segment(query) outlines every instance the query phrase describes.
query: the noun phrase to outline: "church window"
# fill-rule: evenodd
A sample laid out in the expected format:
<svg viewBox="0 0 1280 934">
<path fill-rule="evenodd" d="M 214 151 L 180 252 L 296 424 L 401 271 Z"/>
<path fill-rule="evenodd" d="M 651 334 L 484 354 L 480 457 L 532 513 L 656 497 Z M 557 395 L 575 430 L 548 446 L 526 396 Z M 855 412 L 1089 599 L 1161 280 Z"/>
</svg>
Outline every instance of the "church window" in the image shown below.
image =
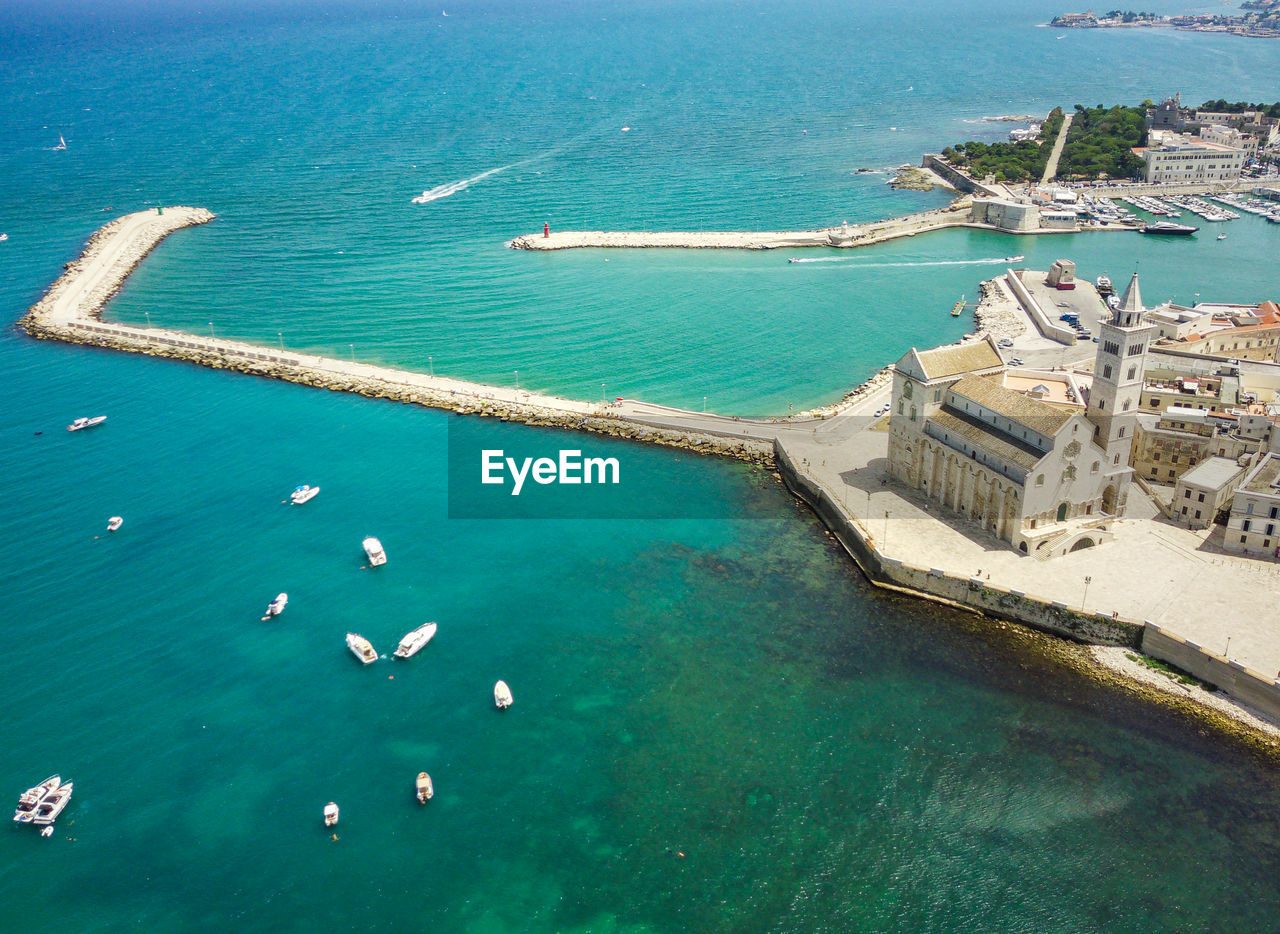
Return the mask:
<svg viewBox="0 0 1280 934">
<path fill-rule="evenodd" d="M 1094 461 L 1091 468 L 1091 474 L 1097 474 L 1100 468 L 1100 464 L 1098 461 Z"/>
<path fill-rule="evenodd" d="M 915 406 L 911 406 L 909 419 L 913 422 L 917 420 L 917 410 Z"/>
<path fill-rule="evenodd" d="M 1100 411 L 1105 409 L 1105 399 L 1100 398 L 1098 405 Z"/>
<path fill-rule="evenodd" d="M 1110 364 L 1105 364 L 1103 370 L 1103 378 L 1108 380 L 1111 376 L 1112 368 Z"/>
<path fill-rule="evenodd" d="M 1127 379 L 1132 380 L 1136 377 L 1136 366 L 1131 366 L 1128 371 Z"/>
<path fill-rule="evenodd" d="M 939 402 L 941 399 L 941 389 L 936 389 L 934 396 L 934 402 Z"/>
<path fill-rule="evenodd" d="M 1113 465 L 1118 465 L 1119 461 L 1119 454 L 1117 453 L 1113 458 Z"/>
<path fill-rule="evenodd" d="M 1064 471 L 1064 479 L 1069 480 L 1075 479 L 1077 471 L 1075 465 L 1068 465 Z"/>
<path fill-rule="evenodd" d="M 1044 485 L 1044 476 L 1045 475 L 1041 474 L 1036 476 L 1035 485 L 1039 487 Z"/>
<path fill-rule="evenodd" d="M 908 399 L 912 398 L 913 392 L 913 386 L 911 380 L 905 380 L 903 386 L 903 391 L 902 393 L 903 397 Z"/>
<path fill-rule="evenodd" d="M 1121 438 L 1125 437 L 1126 427 L 1121 426 L 1118 431 L 1117 438 Z"/>
<path fill-rule="evenodd" d="M 1130 400 L 1125 400 L 1122 407 L 1122 411 L 1128 411 L 1130 407 Z"/>
<path fill-rule="evenodd" d="M 904 404 L 902 400 L 899 400 L 898 407 L 898 414 L 900 415 L 904 414 Z"/>
</svg>

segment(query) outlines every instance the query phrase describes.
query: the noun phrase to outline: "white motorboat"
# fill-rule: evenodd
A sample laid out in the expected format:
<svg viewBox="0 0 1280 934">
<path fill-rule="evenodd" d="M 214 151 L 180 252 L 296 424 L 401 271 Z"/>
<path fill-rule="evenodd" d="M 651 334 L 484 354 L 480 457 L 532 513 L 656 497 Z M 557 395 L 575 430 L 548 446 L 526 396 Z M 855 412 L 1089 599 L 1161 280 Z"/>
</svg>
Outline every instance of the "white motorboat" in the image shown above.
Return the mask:
<svg viewBox="0 0 1280 934">
<path fill-rule="evenodd" d="M 1008 263 L 1019 262 L 1025 259 L 1025 255 L 1017 255 L 1015 256 L 1007 257 L 1002 261 Z"/>
<path fill-rule="evenodd" d="M 384 549 L 381 543 L 376 537 L 368 536 L 363 540 L 362 544 L 371 566 L 379 566 L 384 565 L 387 561 L 387 557 Z"/>
<path fill-rule="evenodd" d="M 399 658 L 409 658 L 422 649 L 433 637 L 437 630 L 437 623 L 429 622 L 405 635 L 392 655 Z"/>
<path fill-rule="evenodd" d="M 378 654 L 369 641 L 356 633 L 347 633 L 346 638 L 346 644 L 355 656 L 364 664 L 369 664 L 378 660 Z"/>
<path fill-rule="evenodd" d="M 424 190 L 422 194 L 411 199 L 411 203 L 420 204 L 429 203 L 432 199 L 428 190 Z"/>
<path fill-rule="evenodd" d="M 55 775 L 36 785 L 21 794 L 13 819 L 17 822 L 28 823 L 33 822 L 38 806 L 53 792 L 58 788 L 61 783 L 60 776 Z"/>
<path fill-rule="evenodd" d="M 110 517 L 106 528 L 108 532 L 113 532 L 122 527 L 124 519 L 118 515 Z"/>
<path fill-rule="evenodd" d="M 320 487 L 312 487 L 308 485 L 302 485 L 295 488 L 291 495 L 292 504 L 303 504 L 314 498 L 320 491 Z"/>
<path fill-rule="evenodd" d="M 0 233 L 0 242 L 7 241 L 9 238 L 7 233 Z"/>
<path fill-rule="evenodd" d="M 288 601 L 288 597 L 287 593 L 282 592 L 268 605 L 263 620 L 279 615 L 286 608 Z"/>
<path fill-rule="evenodd" d="M 73 783 L 68 781 L 49 793 L 37 807 L 31 822 L 36 825 L 49 825 L 53 823 L 66 807 L 69 802 L 73 792 Z"/>
<path fill-rule="evenodd" d="M 509 707 L 513 704 L 513 696 L 511 690 L 505 681 L 500 680 L 496 682 L 494 689 L 494 702 L 498 709 L 505 709 Z"/>
<path fill-rule="evenodd" d="M 424 804 L 433 797 L 434 792 L 432 780 L 426 771 L 422 771 L 417 775 L 415 786 L 417 800 L 421 803 Z"/>
<path fill-rule="evenodd" d="M 331 801 L 325 805 L 323 812 L 325 826 L 330 827 L 336 825 L 339 820 L 339 808 L 337 804 Z"/>
<path fill-rule="evenodd" d="M 97 416 L 95 417 L 79 417 L 73 420 L 71 424 L 67 426 L 67 431 L 76 431 L 96 426 L 104 422 L 108 416 Z"/>
<path fill-rule="evenodd" d="M 1227 239 L 1227 234 L 1220 234 L 1215 238 L 1220 241 L 1223 240 Z"/>
</svg>

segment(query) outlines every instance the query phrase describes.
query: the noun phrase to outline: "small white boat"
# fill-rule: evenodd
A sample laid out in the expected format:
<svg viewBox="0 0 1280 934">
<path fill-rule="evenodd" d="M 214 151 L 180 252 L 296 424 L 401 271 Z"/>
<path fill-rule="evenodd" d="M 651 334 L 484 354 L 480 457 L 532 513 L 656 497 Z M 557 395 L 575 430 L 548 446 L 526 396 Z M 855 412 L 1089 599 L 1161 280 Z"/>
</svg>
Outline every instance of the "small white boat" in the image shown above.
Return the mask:
<svg viewBox="0 0 1280 934">
<path fill-rule="evenodd" d="M 320 487 L 312 487 L 308 485 L 302 485 L 295 488 L 290 497 L 293 505 L 303 504 L 314 498 L 320 491 Z"/>
<path fill-rule="evenodd" d="M 497 708 L 501 709 L 505 709 L 509 707 L 513 704 L 513 696 L 511 690 L 505 681 L 500 680 L 496 682 L 494 689 L 494 701 Z"/>
<path fill-rule="evenodd" d="M 422 649 L 433 637 L 437 630 L 437 623 L 429 622 L 405 635 L 392 655 L 399 658 L 409 658 Z"/>
<path fill-rule="evenodd" d="M 51 826 L 45 826 L 41 831 L 40 835 L 46 838 L 52 836 L 54 832 L 54 828 L 50 825 Z"/>
<path fill-rule="evenodd" d="M 44 799 L 37 807 L 31 823 L 38 825 L 51 825 L 63 811 L 69 802 L 73 792 L 73 783 L 69 781 L 62 784 L 48 795 Z"/>
<path fill-rule="evenodd" d="M 58 788 L 61 783 L 60 776 L 55 775 L 36 785 L 21 794 L 13 820 L 17 822 L 28 823 L 33 821 L 37 807 L 53 792 Z"/>
<path fill-rule="evenodd" d="M 324 806 L 323 814 L 325 827 L 330 827 L 336 825 L 339 820 L 339 808 L 337 804 L 331 801 Z"/>
<path fill-rule="evenodd" d="M 422 771 L 417 775 L 415 786 L 417 800 L 421 803 L 424 804 L 433 797 L 434 792 L 432 780 L 426 771 Z"/>
<path fill-rule="evenodd" d="M 1215 238 L 1218 240 L 1224 240 L 1228 237 L 1227 236 L 1226 234 L 1220 234 Z"/>
<path fill-rule="evenodd" d="M 282 592 L 268 605 L 263 620 L 279 615 L 286 608 L 288 601 L 288 597 L 287 593 Z"/>
<path fill-rule="evenodd" d="M 114 532 L 123 526 L 123 518 L 119 516 L 110 516 L 106 529 L 110 532 Z"/>
<path fill-rule="evenodd" d="M 371 566 L 379 566 L 384 565 L 387 561 L 387 557 L 382 545 L 376 537 L 368 536 L 363 540 L 362 544 Z"/>
<path fill-rule="evenodd" d="M 1017 256 L 1006 257 L 1002 262 L 1010 263 L 1015 262 L 1019 262 L 1025 259 L 1025 255 L 1015 255 Z"/>
<path fill-rule="evenodd" d="M 68 148 L 65 140 L 62 134 L 60 134 L 59 139 L 59 143 L 56 147 L 52 147 L 52 151 L 64 151 Z"/>
<path fill-rule="evenodd" d="M 67 431 L 76 431 L 96 426 L 104 422 L 108 416 L 96 416 L 94 417 L 79 417 L 73 420 L 71 424 L 67 426 Z"/>
<path fill-rule="evenodd" d="M 7 233 L 0 233 L 0 242 L 7 241 L 9 238 Z"/>
<path fill-rule="evenodd" d="M 355 656 L 364 664 L 369 664 L 378 660 L 378 654 L 369 641 L 356 633 L 347 633 L 346 638 L 346 644 Z"/>
<path fill-rule="evenodd" d="M 411 203 L 420 204 L 429 203 L 432 199 L 428 190 L 424 190 L 422 194 L 411 199 Z"/>
</svg>

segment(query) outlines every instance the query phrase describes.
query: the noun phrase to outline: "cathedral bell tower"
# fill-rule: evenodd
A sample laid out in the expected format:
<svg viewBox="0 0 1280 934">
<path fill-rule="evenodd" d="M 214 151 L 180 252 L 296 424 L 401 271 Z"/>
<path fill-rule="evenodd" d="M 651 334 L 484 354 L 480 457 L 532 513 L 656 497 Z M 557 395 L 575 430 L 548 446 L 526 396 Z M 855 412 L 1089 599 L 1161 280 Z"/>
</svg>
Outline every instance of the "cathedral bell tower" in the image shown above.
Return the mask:
<svg viewBox="0 0 1280 934">
<path fill-rule="evenodd" d="M 1088 400 L 1087 417 L 1095 427 L 1094 441 L 1107 452 L 1106 470 L 1112 473 L 1127 471 L 1143 383 L 1143 374 L 1148 346 L 1156 328 L 1144 320 L 1145 309 L 1142 305 L 1136 271 L 1110 319 L 1101 324 L 1094 377 Z"/>
</svg>

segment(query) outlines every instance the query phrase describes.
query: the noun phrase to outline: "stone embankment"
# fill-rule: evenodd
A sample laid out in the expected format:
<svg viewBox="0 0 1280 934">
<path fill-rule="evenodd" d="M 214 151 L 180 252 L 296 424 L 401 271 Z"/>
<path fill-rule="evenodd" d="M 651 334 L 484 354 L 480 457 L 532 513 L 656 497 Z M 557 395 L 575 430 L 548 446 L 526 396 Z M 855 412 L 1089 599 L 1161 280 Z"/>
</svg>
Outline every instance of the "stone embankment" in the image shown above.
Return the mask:
<svg viewBox="0 0 1280 934">
<path fill-rule="evenodd" d="M 980 283 L 980 300 L 975 309 L 976 332 L 980 337 L 989 334 L 998 341 L 1007 338 L 1011 340 L 1025 332 L 1025 318 L 1020 312 L 1017 302 L 1002 286 L 1000 279 L 991 279 Z"/>
<path fill-rule="evenodd" d="M 806 231 L 740 232 L 565 231 L 524 235 L 514 238 L 507 245 L 514 250 L 547 251 L 588 248 L 637 249 L 645 248 L 766 250 L 817 247 L 849 248 L 863 246 L 944 228 L 962 226 L 968 222 L 969 201 L 962 199 L 944 208 L 868 224 L 850 225 Z"/>
<path fill-rule="evenodd" d="M 179 229 L 209 222 L 215 216 L 206 209 L 179 207 L 157 212 L 138 212 L 114 220 L 93 235 L 80 257 L 66 265 L 66 271 L 18 323 L 33 337 L 109 348 L 297 383 L 309 386 L 540 426 L 579 430 L 727 456 L 762 465 L 772 466 L 772 444 L 765 438 L 734 437 L 726 431 L 704 432 L 678 427 L 652 425 L 629 419 L 613 407 L 323 357 L 163 329 L 138 327 L 101 321 L 101 310 L 136 265 L 165 238 Z"/>
<path fill-rule="evenodd" d="M 829 418 L 840 414 L 890 385 L 892 380 L 893 366 L 883 368 L 846 394 L 839 402 L 807 410 L 797 414 L 796 419 L 814 418 L 819 419 Z"/>
</svg>

